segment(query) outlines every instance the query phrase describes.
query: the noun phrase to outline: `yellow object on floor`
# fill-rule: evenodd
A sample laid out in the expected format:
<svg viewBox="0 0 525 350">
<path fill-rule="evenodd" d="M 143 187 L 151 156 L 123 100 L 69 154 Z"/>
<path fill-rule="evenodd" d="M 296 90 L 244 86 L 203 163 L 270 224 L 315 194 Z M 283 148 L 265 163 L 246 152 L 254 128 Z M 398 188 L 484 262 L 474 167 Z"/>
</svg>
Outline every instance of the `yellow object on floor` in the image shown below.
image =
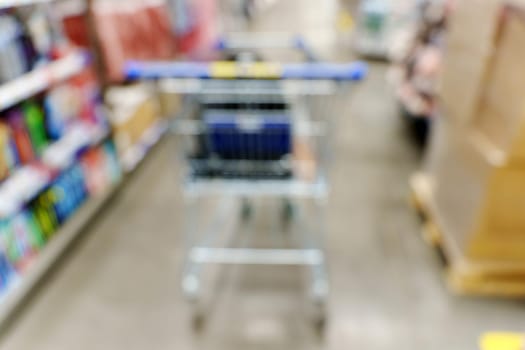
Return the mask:
<svg viewBox="0 0 525 350">
<path fill-rule="evenodd" d="M 487 333 L 481 337 L 480 344 L 482 350 L 525 350 L 525 334 L 513 333 Z"/>
</svg>

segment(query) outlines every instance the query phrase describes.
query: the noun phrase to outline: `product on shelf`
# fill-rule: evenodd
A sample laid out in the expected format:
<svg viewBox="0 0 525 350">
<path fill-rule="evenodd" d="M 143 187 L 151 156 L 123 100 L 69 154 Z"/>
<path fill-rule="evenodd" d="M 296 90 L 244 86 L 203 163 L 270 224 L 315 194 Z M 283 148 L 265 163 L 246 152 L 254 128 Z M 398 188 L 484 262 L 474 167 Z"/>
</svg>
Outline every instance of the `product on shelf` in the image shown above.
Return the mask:
<svg viewBox="0 0 525 350">
<path fill-rule="evenodd" d="M 13 267 L 21 275 L 39 253 L 58 230 L 80 207 L 89 197 L 103 193 L 120 180 L 121 175 L 119 163 L 112 142 L 108 141 L 96 148 L 89 150 L 79 158 L 79 162 L 74 164 L 57 175 L 50 185 L 27 205 L 26 208 L 11 217 L 0 219 L 0 294 L 2 290 L 3 281 L 9 281 L 8 277 L 2 278 L 2 268 L 7 276 L 13 272 L 8 267 Z M 1 261 L 4 256 L 6 261 Z"/>
<path fill-rule="evenodd" d="M 2 220 L 0 223 L 0 248 L 7 258 L 9 262 L 17 271 L 22 272 L 27 267 L 31 260 L 44 244 L 44 237 L 33 213 L 28 210 L 24 210 L 8 220 Z"/>
<path fill-rule="evenodd" d="M 146 60 L 173 59 L 175 52 L 175 40 L 164 1 L 152 0 L 138 2 L 131 2 L 123 6 L 117 2 L 95 1 L 93 5 L 94 25 L 101 48 L 101 53 L 106 71 L 107 77 L 110 82 L 123 82 L 124 65 L 126 61 L 135 59 Z"/>
<path fill-rule="evenodd" d="M 167 0 L 170 10 L 171 18 L 176 36 L 177 48 L 178 52 L 195 56 L 204 56 L 209 55 L 209 50 L 217 40 L 218 33 L 217 28 L 217 20 L 218 2 L 213 0 Z"/>
<path fill-rule="evenodd" d="M 24 28 L 23 32 L 26 38 L 27 44 L 30 48 L 32 56 L 33 66 L 37 65 L 41 62 L 46 62 L 53 58 L 55 48 L 60 40 L 55 34 L 52 29 L 52 26 L 45 6 L 31 6 L 29 7 L 22 7 L 15 9 L 15 14 Z"/>
<path fill-rule="evenodd" d="M 12 110 L 8 112 L 7 117 L 8 122 L 11 129 L 14 141 L 16 146 L 16 150 L 19 160 L 21 164 L 25 164 L 29 163 L 35 159 L 35 155 L 34 151 L 28 130 L 25 120 L 24 115 L 22 110 L 17 108 Z"/>
<path fill-rule="evenodd" d="M 150 88 L 150 87 L 144 84 L 137 84 L 123 87 L 113 87 L 106 92 L 106 99 L 111 110 L 109 117 L 114 133 L 115 141 L 119 155 L 123 157 L 131 148 L 139 143 L 146 132 L 156 124 L 160 119 L 160 111 L 159 102 Z"/>
<path fill-rule="evenodd" d="M 2 152 L 0 159 L 0 168 L 5 177 L 8 171 L 19 165 L 28 164 L 42 157 L 43 153 L 52 142 L 60 139 L 67 131 L 80 122 L 107 127 L 99 114 L 98 97 L 94 95 L 88 79 L 84 83 L 77 80 L 65 83 L 51 90 L 41 98 L 37 98 L 26 101 L 6 111 L 0 113 L 1 122 L 0 127 L 0 145 Z"/>
<path fill-rule="evenodd" d="M 17 166 L 19 164 L 18 157 L 18 153 L 16 149 L 16 145 L 14 141 L 12 130 L 7 123 L 0 121 L 0 170 L 1 168 L 0 177 L 0 181 L 4 180 Z"/>
<path fill-rule="evenodd" d="M 2 37 L 0 43 L 0 83 L 2 83 L 13 79 L 28 71 L 32 65 L 32 56 L 23 34 L 23 26 L 14 16 L 0 12 L 0 33 L 2 33 Z"/>
<path fill-rule="evenodd" d="M 0 295 L 11 286 L 16 277 L 16 272 L 11 264 L 4 251 L 0 251 Z"/>
<path fill-rule="evenodd" d="M 24 115 L 24 120 L 27 127 L 28 133 L 31 140 L 34 151 L 37 156 L 41 156 L 41 155 L 48 144 L 48 138 L 46 132 L 44 121 L 44 115 L 42 109 L 37 105 L 33 102 L 25 102 L 22 106 L 23 111 Z"/>
<path fill-rule="evenodd" d="M 0 12 L 0 33 L 2 33 L 0 40 L 0 83 L 5 83 L 57 57 L 65 47 L 64 41 L 52 29 L 49 16 L 44 6 L 30 6 L 28 7 L 14 8 L 9 10 Z"/>
<path fill-rule="evenodd" d="M 95 195 L 104 192 L 110 185 L 118 182 L 121 176 L 119 164 L 115 148 L 112 143 L 107 143 L 102 147 L 90 150 L 82 157 L 81 162 L 85 175 L 86 189 L 89 195 Z"/>
<path fill-rule="evenodd" d="M 113 143 L 109 138 L 109 127 L 96 79 L 87 55 L 74 47 L 65 39 L 60 25 L 52 22 L 58 14 L 53 12 L 54 4 L 25 4 L 21 6 L 2 7 L 0 11 L 0 321 L 3 321 L 39 277 L 48 264 L 77 232 L 66 226 L 69 219 L 88 201 L 95 204 L 85 207 L 89 217 L 121 180 L 121 166 Z"/>
</svg>

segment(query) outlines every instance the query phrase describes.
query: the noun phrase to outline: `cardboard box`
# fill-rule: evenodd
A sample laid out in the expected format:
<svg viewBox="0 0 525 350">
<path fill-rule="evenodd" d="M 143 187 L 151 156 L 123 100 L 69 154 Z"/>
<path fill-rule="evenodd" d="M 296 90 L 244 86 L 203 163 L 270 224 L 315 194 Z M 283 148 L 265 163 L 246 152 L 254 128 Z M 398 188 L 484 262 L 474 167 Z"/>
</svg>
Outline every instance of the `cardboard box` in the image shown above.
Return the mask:
<svg viewBox="0 0 525 350">
<path fill-rule="evenodd" d="M 112 125 L 116 145 L 119 154 L 121 155 L 138 142 L 140 141 L 143 134 L 158 121 L 161 115 L 159 103 L 157 97 L 149 86 L 140 84 L 130 86 L 110 88 L 106 94 L 106 99 L 111 111 L 109 118 Z"/>
<path fill-rule="evenodd" d="M 525 10 L 509 9 L 508 14 L 502 22 L 494 48 L 493 56 L 487 68 L 486 78 L 480 90 L 480 98 L 476 106 L 475 113 L 472 119 L 472 128 L 488 140 L 494 147 L 502 152 L 505 156 L 507 165 L 514 162 L 522 163 L 525 159 L 525 79 L 522 78 L 525 74 L 525 38 Z"/>
<path fill-rule="evenodd" d="M 443 71 L 438 94 L 447 111 L 460 119 L 455 122 L 468 123 L 473 114 L 479 95 L 479 88 L 482 83 L 484 73 L 490 57 L 491 48 L 495 31 L 500 0 L 464 0 L 458 2 L 454 12 L 449 21 L 449 27 L 443 65 Z"/>
<path fill-rule="evenodd" d="M 431 188 L 429 198 L 431 214 L 443 233 L 444 247 L 447 252 L 453 252 L 470 262 L 485 263 L 498 268 L 506 263 L 512 269 L 519 267 L 525 274 L 525 217 L 523 213 L 525 200 L 525 78 L 525 10 L 508 7 L 495 37 L 493 54 L 486 66 L 486 71 L 478 90 L 479 96 L 471 107 L 473 112 L 468 123 L 457 123 L 463 116 L 458 108 L 447 109 L 447 117 L 435 120 L 424 173 L 430 180 Z M 506 266 L 502 271 L 508 271 Z"/>
<path fill-rule="evenodd" d="M 159 92 L 160 111 L 161 115 L 166 118 L 170 118 L 175 117 L 179 114 L 182 104 L 182 98 L 179 94 L 173 93 L 163 92 Z"/>
<path fill-rule="evenodd" d="M 443 72 L 439 86 L 438 94 L 446 110 L 457 117 L 457 123 L 469 123 L 474 116 L 481 93 L 481 87 L 485 81 L 486 73 L 491 60 L 500 16 L 504 4 L 510 4 L 525 5 L 525 0 L 515 0 L 511 1 L 499 0 L 457 0 L 455 10 L 449 20 L 449 27 L 443 65 Z"/>
</svg>

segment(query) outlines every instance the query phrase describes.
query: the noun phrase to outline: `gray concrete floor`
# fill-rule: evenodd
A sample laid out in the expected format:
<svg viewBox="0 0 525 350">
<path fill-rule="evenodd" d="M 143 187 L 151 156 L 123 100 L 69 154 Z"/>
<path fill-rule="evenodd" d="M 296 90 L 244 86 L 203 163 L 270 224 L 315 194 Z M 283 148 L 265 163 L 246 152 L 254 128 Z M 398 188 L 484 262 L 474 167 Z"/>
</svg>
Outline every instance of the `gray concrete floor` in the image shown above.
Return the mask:
<svg viewBox="0 0 525 350">
<path fill-rule="evenodd" d="M 0 348 L 9 350 L 178 349 L 415 349 L 457 350 L 476 349 L 477 338 L 484 330 L 525 330 L 525 315 L 523 302 L 450 296 L 443 283 L 441 263 L 435 253 L 424 244 L 419 235 L 419 221 L 407 203 L 409 175 L 418 168 L 419 158 L 406 136 L 393 99 L 384 79 L 386 65 L 373 63 L 370 77 L 350 94 L 342 105 L 333 108 L 339 115 L 336 137 L 335 164 L 332 177 L 334 190 L 329 202 L 327 245 L 333 291 L 330 300 L 330 320 L 322 337 L 308 323 L 303 278 L 296 268 L 233 268 L 222 274 L 209 310 L 207 326 L 201 331 L 195 333 L 189 320 L 189 309 L 178 288 L 183 252 L 181 228 L 184 217 L 183 202 L 178 190 L 170 140 L 161 144 L 137 172 L 105 213 L 93 225 L 31 301 L 0 344 Z M 278 30 L 300 30 L 315 41 L 325 54 L 337 59 L 346 57 L 347 47 L 334 33 L 333 18 L 338 13 L 335 1 L 281 1 L 258 21 L 257 27 Z"/>
</svg>

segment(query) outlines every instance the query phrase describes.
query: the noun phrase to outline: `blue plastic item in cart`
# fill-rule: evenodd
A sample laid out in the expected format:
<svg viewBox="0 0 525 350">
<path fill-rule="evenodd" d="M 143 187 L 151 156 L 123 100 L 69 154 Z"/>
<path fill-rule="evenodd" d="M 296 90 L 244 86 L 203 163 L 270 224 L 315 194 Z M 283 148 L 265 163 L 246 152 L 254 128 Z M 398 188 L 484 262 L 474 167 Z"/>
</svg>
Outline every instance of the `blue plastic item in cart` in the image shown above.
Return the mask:
<svg viewBox="0 0 525 350">
<path fill-rule="evenodd" d="M 291 122 L 289 116 L 281 114 L 245 114 L 241 115 L 218 111 L 211 111 L 204 114 L 203 118 L 208 130 L 208 146 L 210 152 L 224 159 L 247 160 L 276 160 L 280 159 L 291 152 L 292 147 Z"/>
</svg>

